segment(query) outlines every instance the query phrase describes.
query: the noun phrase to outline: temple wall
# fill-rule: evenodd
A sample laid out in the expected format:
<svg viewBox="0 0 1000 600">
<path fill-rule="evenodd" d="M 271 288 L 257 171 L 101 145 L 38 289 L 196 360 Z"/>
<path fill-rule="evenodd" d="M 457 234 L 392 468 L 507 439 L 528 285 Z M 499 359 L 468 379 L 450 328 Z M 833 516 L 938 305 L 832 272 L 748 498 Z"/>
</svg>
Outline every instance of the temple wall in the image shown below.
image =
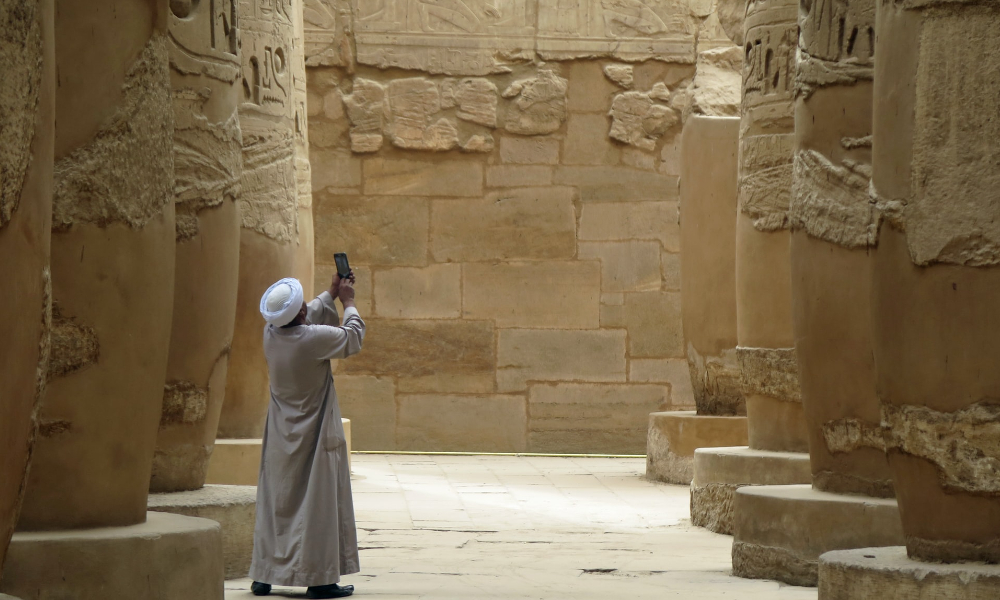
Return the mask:
<svg viewBox="0 0 1000 600">
<path fill-rule="evenodd" d="M 518 451 L 588 453 L 644 453 L 649 412 L 690 408 L 694 405 L 681 333 L 678 198 L 680 135 L 684 118 L 704 104 L 718 103 L 710 75 L 701 87 L 694 79 L 698 52 L 718 48 L 703 58 L 707 70 L 731 71 L 730 44 L 708 2 L 677 0 L 605 8 L 601 2 L 428 2 L 399 0 L 374 4 L 313 0 L 305 8 L 309 135 L 315 229 L 316 291 L 328 287 L 336 252 L 347 252 L 358 278 L 358 305 L 369 326 L 363 353 L 337 365 L 336 381 L 343 414 L 351 419 L 356 450 Z"/>
</svg>

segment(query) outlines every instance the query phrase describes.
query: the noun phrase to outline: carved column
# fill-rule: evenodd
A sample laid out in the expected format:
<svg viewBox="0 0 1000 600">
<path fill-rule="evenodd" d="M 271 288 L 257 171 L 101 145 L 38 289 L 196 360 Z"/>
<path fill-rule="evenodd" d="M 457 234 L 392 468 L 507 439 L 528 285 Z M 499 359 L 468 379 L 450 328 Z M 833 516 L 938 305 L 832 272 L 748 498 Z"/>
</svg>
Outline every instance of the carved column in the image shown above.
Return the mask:
<svg viewBox="0 0 1000 600">
<path fill-rule="evenodd" d="M 21 505 L 36 425 L 36 410 L 45 382 L 49 343 L 51 281 L 49 271 L 54 123 L 54 49 L 52 25 L 53 11 L 51 0 L 0 0 L 0 55 L 5 56 L 4 77 L 0 78 L 0 258 L 0 280 L 7 293 L 4 308 L 9 317 L 0 321 L 0 337 L 5 347 L 0 353 L 0 380 L 4 383 L 0 404 L 0 562 L 2 566 Z"/>
<path fill-rule="evenodd" d="M 213 447 L 223 401 L 234 325 L 238 279 L 240 240 L 239 186 L 242 168 L 241 139 L 237 108 L 242 92 L 242 69 L 239 63 L 236 0 L 217 0 L 213 2 L 171 3 L 169 18 L 171 77 L 176 125 L 173 143 L 176 177 L 174 192 L 177 214 L 177 254 L 173 325 L 162 412 L 150 488 L 154 493 L 198 489 L 204 484 L 208 460 Z"/>
<path fill-rule="evenodd" d="M 879 2 L 877 21 L 873 187 L 883 219 L 874 265 L 873 290 L 874 349 L 883 424 L 888 428 L 886 443 L 910 558 L 929 561 L 1000 561 L 1000 334 L 1000 26 L 1000 6 L 995 3 L 926 1 Z"/>
<path fill-rule="evenodd" d="M 868 192 L 871 170 L 872 85 L 874 42 L 874 0 L 854 0 L 839 3 L 819 2 L 802 4 L 800 50 L 797 77 L 795 174 L 792 207 L 792 270 L 795 328 L 804 408 L 809 427 L 810 453 L 815 488 L 824 491 L 882 497 L 892 497 L 892 486 L 882 440 L 871 343 L 871 266 L 869 249 L 875 244 L 875 215 Z"/>
<path fill-rule="evenodd" d="M 56 0 L 55 29 L 57 74 L 53 222 L 51 262 L 53 293 L 52 351 L 37 440 L 19 525 L 21 529 L 83 528 L 141 523 L 146 519 L 146 502 L 168 354 L 174 282 L 173 129 L 165 7 L 145 0 Z"/>
<path fill-rule="evenodd" d="M 297 238 L 297 194 L 295 164 L 296 139 L 293 71 L 290 62 L 293 53 L 295 12 L 291 0 L 239 0 L 243 97 L 239 109 L 243 145 L 242 212 L 239 283 L 235 328 L 227 382 L 226 402 L 223 406 L 218 435 L 225 438 L 259 438 L 262 434 L 269 398 L 268 374 L 262 346 L 263 321 L 259 312 L 259 297 L 275 280 L 294 275 Z"/>
<path fill-rule="evenodd" d="M 309 154 L 307 97 L 307 83 L 305 63 L 305 43 L 303 13 L 306 2 L 299 1 L 294 3 L 295 15 L 295 33 L 292 58 L 292 73 L 294 81 L 295 141 L 295 165 L 297 200 L 297 226 L 298 234 L 294 276 L 300 280 L 308 299 L 313 298 L 314 270 L 314 240 L 311 173 Z"/>
<path fill-rule="evenodd" d="M 749 0 L 744 25 L 745 50 L 740 143 L 739 209 L 736 231 L 736 266 L 738 347 L 737 352 L 748 412 L 750 447 L 763 450 L 805 452 L 807 448 L 792 329 L 788 212 L 792 181 L 793 133 L 793 92 L 798 9 L 796 0 Z"/>
</svg>

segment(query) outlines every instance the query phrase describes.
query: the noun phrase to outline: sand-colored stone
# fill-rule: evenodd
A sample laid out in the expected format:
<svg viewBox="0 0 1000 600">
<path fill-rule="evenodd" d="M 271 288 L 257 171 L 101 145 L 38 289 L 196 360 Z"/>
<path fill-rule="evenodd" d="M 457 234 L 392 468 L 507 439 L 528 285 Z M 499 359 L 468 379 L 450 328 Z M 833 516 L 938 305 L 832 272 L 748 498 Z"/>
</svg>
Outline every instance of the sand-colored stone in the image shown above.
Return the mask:
<svg viewBox="0 0 1000 600">
<path fill-rule="evenodd" d="M 678 221 L 678 203 L 671 201 L 664 202 L 596 203 L 585 204 L 582 208 L 578 233 L 580 241 L 617 241 L 635 239 L 660 241 L 664 248 L 672 252 L 680 252 L 680 227 Z"/>
<path fill-rule="evenodd" d="M 253 540 L 256 512 L 256 486 L 210 485 L 197 490 L 171 493 L 152 493 L 149 498 L 149 510 L 153 512 L 168 513 L 211 520 L 219 524 L 221 532 L 221 545 L 225 579 L 243 578 L 248 573 L 253 553 Z"/>
<path fill-rule="evenodd" d="M 606 113 L 614 95 L 622 90 L 620 86 L 612 81 L 605 73 L 606 69 L 611 67 L 632 68 L 631 64 L 611 63 L 603 66 L 600 61 L 582 60 L 567 63 L 568 69 L 569 89 L 568 108 L 574 113 Z M 634 67 L 632 75 L 634 83 Z"/>
<path fill-rule="evenodd" d="M 840 42 L 840 20 L 814 6 L 800 16 L 800 46 L 805 57 L 796 67 L 800 88 L 796 101 L 796 149 L 792 204 L 792 290 L 796 343 L 804 409 L 809 427 L 809 441 L 815 488 L 823 491 L 892 497 L 892 485 L 883 445 L 848 448 L 838 439 L 856 429 L 877 432 L 881 420 L 871 344 L 871 265 L 868 246 L 874 243 L 876 217 L 867 191 L 871 172 L 872 79 L 875 2 L 854 0 L 844 5 L 848 31 L 858 31 Z"/>
<path fill-rule="evenodd" d="M 874 131 L 873 191 L 888 223 L 882 225 L 874 258 L 872 310 L 877 387 L 888 434 L 885 438 L 910 558 L 931 561 L 1000 561 L 1000 511 L 993 468 L 1000 447 L 995 398 L 1000 397 L 1000 373 L 986 366 L 1000 361 L 1000 318 L 995 309 L 1000 293 L 1000 257 L 997 230 L 1000 135 L 995 121 L 985 117 L 1000 106 L 997 81 L 983 75 L 995 71 L 1000 59 L 994 43 L 1000 22 L 1000 6 L 959 3 L 942 12 L 924 3 L 900 5 L 882 3 L 877 16 Z"/>
<path fill-rule="evenodd" d="M 856 495 L 836 494 L 820 491 L 806 485 L 746 486 L 736 491 L 734 499 L 734 531 L 733 564 L 734 574 L 741 577 L 778 580 L 791 585 L 817 586 L 819 557 L 828 551 L 900 545 L 904 541 L 897 502 L 893 499 L 879 499 Z"/>
<path fill-rule="evenodd" d="M 530 263 L 485 264 L 467 264 L 463 267 L 464 319 L 495 319 L 498 326 L 530 328 L 595 328 L 599 326 L 600 267 L 597 261 L 546 261 Z"/>
<path fill-rule="evenodd" d="M 323 148 L 317 148 L 310 151 L 311 177 L 311 187 L 316 192 L 321 192 L 327 190 L 340 190 L 350 188 L 360 188 L 362 184 L 362 161 L 344 149 L 335 148 L 331 149 Z"/>
<path fill-rule="evenodd" d="M 559 143 L 558 139 L 538 138 L 529 138 L 513 136 L 506 136 L 501 139 L 500 146 L 500 158 L 503 163 L 533 165 L 554 165 L 558 163 L 560 154 Z"/>
<path fill-rule="evenodd" d="M 61 78 L 56 93 L 54 205 L 51 263 L 54 305 L 51 374 L 41 405 L 39 428 L 18 529 L 29 530 L 129 525 L 143 522 L 167 359 L 173 296 L 174 226 L 172 148 L 173 128 L 164 9 L 143 1 L 110 1 L 83 5 L 60 2 L 55 16 L 55 36 L 59 41 L 54 62 Z M 93 190 L 103 190 L 95 200 Z"/>
<path fill-rule="evenodd" d="M 394 434 L 396 427 L 396 408 L 395 383 L 391 377 L 353 376 L 337 374 L 335 384 L 342 416 L 351 421 L 352 433 L 351 440 L 353 449 L 361 451 L 388 451 L 397 449 Z"/>
<path fill-rule="evenodd" d="M 364 193 L 368 195 L 462 197 L 481 197 L 483 188 L 483 168 L 481 163 L 471 160 L 461 160 L 450 158 L 446 161 L 436 161 L 414 160 L 406 158 L 386 158 L 376 157 L 363 160 Z"/>
<path fill-rule="evenodd" d="M 683 340 L 680 322 L 681 318 L 681 294 L 676 292 L 647 292 L 626 294 L 624 309 L 624 322 L 629 331 L 629 353 L 632 358 L 677 358 L 684 357 Z"/>
<path fill-rule="evenodd" d="M 609 114 L 612 120 L 609 135 L 611 139 L 651 152 L 656 149 L 658 140 L 671 128 L 680 123 L 681 115 L 665 103 L 669 100 L 669 93 L 663 83 L 658 83 L 658 87 L 648 92 L 630 91 L 619 94 L 613 100 Z"/>
<path fill-rule="evenodd" d="M 834 551 L 824 554 L 819 560 L 819 598 L 823 600 L 859 600 L 869 598 L 878 598 L 886 600 L 908 600 L 912 598 L 939 598 L 943 600 L 994 598 L 1000 593 L 1000 567 L 994 564 L 942 564 L 923 562 L 909 558 L 903 546 Z"/>
<path fill-rule="evenodd" d="M 595 165 L 614 164 L 618 162 L 622 152 L 621 146 L 608 137 L 609 118 L 604 114 L 573 114 L 568 118 L 566 135 L 563 145 L 563 164 L 572 165 Z"/>
<path fill-rule="evenodd" d="M 425 200 L 417 198 L 363 197 L 319 193 L 314 208 L 317 230 L 335 233 L 317 238 L 316 253 L 320 263 L 332 264 L 335 252 L 346 252 L 352 265 L 367 266 L 426 266 L 428 253 L 429 203 Z"/>
<path fill-rule="evenodd" d="M 503 126 L 509 132 L 521 135 L 538 135 L 549 134 L 559 130 L 568 116 L 567 105 L 567 97 L 568 81 L 551 69 L 540 69 L 535 77 L 516 80 L 502 92 L 502 97 L 511 100 Z"/>
<path fill-rule="evenodd" d="M 356 306 L 363 318 L 367 318 L 373 313 L 373 279 L 372 270 L 368 267 L 359 266 L 352 263 L 351 267 L 356 279 L 355 288 L 356 296 L 355 300 Z M 313 296 L 318 295 L 324 291 L 328 290 L 337 271 L 336 265 L 321 262 L 317 262 L 314 271 Z M 333 263 L 333 254 L 319 257 L 326 258 Z"/>
<path fill-rule="evenodd" d="M 678 196 L 677 187 L 677 177 L 652 173 L 643 170 L 606 167 L 567 166 L 557 168 L 554 181 L 556 185 L 571 185 L 579 188 L 581 202 L 630 202 L 676 200 Z"/>
<path fill-rule="evenodd" d="M 527 390 L 529 381 L 558 381 L 563 380 L 621 382 L 626 381 L 626 332 L 622 330 L 598 330 L 586 331 L 560 330 L 500 329 L 497 344 L 497 387 L 503 393 Z"/>
<path fill-rule="evenodd" d="M 646 477 L 653 480 L 689 486 L 693 477 L 694 452 L 698 448 L 744 446 L 747 442 L 747 425 L 745 417 L 700 415 L 693 411 L 677 412 L 654 412 L 649 415 L 646 455 Z"/>
<path fill-rule="evenodd" d="M 734 530 L 734 496 L 737 489 L 746 486 L 764 486 L 809 484 L 811 476 L 808 454 L 793 452 L 776 452 L 740 447 L 695 449 L 691 493 L 691 523 L 718 533 L 732 535 Z M 754 518 L 748 515 L 740 518 Z"/>
<path fill-rule="evenodd" d="M 645 434 L 649 412 L 664 410 L 671 403 L 669 386 L 651 384 L 633 385 L 598 383 L 539 383 L 530 386 L 528 397 L 529 422 L 528 447 L 533 452 L 632 454 L 645 453 Z"/>
<path fill-rule="evenodd" d="M 695 402 L 691 380 L 687 362 L 683 359 L 645 359 L 635 358 L 629 360 L 629 381 L 640 383 L 670 383 L 671 387 L 672 404 L 675 409 L 695 407 Z"/>
<path fill-rule="evenodd" d="M 696 74 L 690 89 L 691 101 L 689 112 L 699 115 L 725 117 L 738 117 L 740 108 L 743 59 L 743 49 L 737 46 L 724 46 L 699 52 Z"/>
<path fill-rule="evenodd" d="M 296 252 L 293 275 L 302 282 L 306 296 L 312 297 L 312 283 L 314 275 L 315 257 L 314 222 L 312 216 L 312 198 L 309 127 L 307 79 L 305 65 L 304 2 L 291 2 L 291 6 L 295 40 L 290 58 L 293 84 L 293 110 L 295 141 L 295 168 L 297 207 L 297 227 Z M 337 120 L 340 115 L 333 115 Z"/>
<path fill-rule="evenodd" d="M 212 6 L 174 7 L 168 16 L 175 130 L 173 143 L 175 171 L 174 199 L 178 215 L 173 320 L 163 406 L 150 485 L 151 492 L 193 490 L 202 486 L 224 399 L 230 347 L 232 342 L 238 284 L 241 216 L 237 203 L 242 172 L 241 137 L 237 108 L 240 97 L 241 70 L 236 31 L 223 32 L 237 9 L 230 0 L 213 13 Z"/>
<path fill-rule="evenodd" d="M 469 320 L 458 321 L 402 320 L 368 319 L 364 351 L 340 363 L 337 373 L 351 375 L 377 375 L 390 373 L 397 378 L 399 392 L 407 393 L 437 392 L 442 393 L 479 393 L 493 391 L 496 366 L 495 331 L 493 322 Z"/>
<path fill-rule="evenodd" d="M 205 484 L 218 485 L 256 486 L 258 482 L 262 449 L 262 439 L 220 439 L 216 441 L 208 468 Z"/>
<path fill-rule="evenodd" d="M 0 327 L 5 349 L 0 355 L 0 378 L 4 383 L 4 399 L 0 404 L 0 502 L 0 566 L 4 561 L 8 544 L 18 519 L 35 431 L 38 405 L 43 392 L 47 374 L 51 320 L 51 281 L 49 262 L 52 210 L 52 180 L 55 116 L 53 7 L 50 1 L 32 2 L 0 1 L 0 27 L 5 33 L 0 45 L 0 54 L 6 57 L 5 76 L 0 82 L 0 189 L 0 257 L 0 277 L 11 292 L 8 308 L 16 318 L 6 319 Z"/>
<path fill-rule="evenodd" d="M 423 319 L 444 319 L 460 317 L 462 308 L 461 277 L 462 266 L 456 264 L 442 264 L 419 268 L 399 268 L 380 271 L 376 272 L 374 280 L 376 316 L 384 318 Z"/>
<path fill-rule="evenodd" d="M 586 260 L 601 260 L 601 288 L 603 292 L 647 292 L 660 290 L 662 282 L 660 260 L 661 253 L 659 243 L 652 241 L 630 241 L 626 242 L 580 242 L 579 247 L 579 258 Z"/>
<path fill-rule="evenodd" d="M 224 574 L 221 531 L 218 523 L 205 519 L 151 512 L 138 524 L 125 527 L 111 527 L 65 531 L 20 532 L 14 535 L 4 570 L 0 590 L 26 600 L 46 600 L 50 598 L 72 598 L 76 600 L 104 600 L 108 598 L 152 598 L 198 600 L 223 600 Z"/>
<path fill-rule="evenodd" d="M 431 203 L 431 253 L 437 262 L 461 262 L 544 259 L 572 259 L 576 251 L 574 191 L 571 187 L 537 187 L 490 193 L 480 200 L 436 200 Z"/>
<path fill-rule="evenodd" d="M 295 127 L 296 104 L 294 94 L 295 85 L 292 66 L 296 13 L 288 5 L 276 10 L 262 0 L 241 0 L 239 6 L 244 95 L 238 110 L 243 142 L 243 168 L 241 204 L 243 220 L 240 249 L 240 268 L 236 318 L 226 391 L 218 432 L 220 438 L 259 438 L 262 434 L 270 395 L 262 343 L 263 322 L 258 310 L 260 296 L 274 281 L 294 275 L 298 239 L 297 218 L 299 205 L 296 172 L 296 150 L 300 133 Z"/>
<path fill-rule="evenodd" d="M 540 165 L 510 165 L 504 164 L 488 167 L 486 174 L 486 186 L 492 188 L 534 187 L 551 185 L 554 177 L 554 169 L 548 166 Z"/>
<path fill-rule="evenodd" d="M 699 415 L 746 414 L 746 406 L 739 380 L 739 369 L 735 356 L 737 341 L 736 282 L 736 257 L 737 169 L 739 118 L 692 116 L 685 125 L 682 141 L 681 204 L 681 290 L 684 339 Z"/>
<path fill-rule="evenodd" d="M 428 394 L 424 395 L 400 395 L 398 399 L 398 411 L 396 433 L 396 449 L 410 451 L 424 451 L 432 449 L 436 451 L 479 452 L 522 452 L 526 447 L 527 415 L 526 401 L 524 395 L 460 395 Z"/>
</svg>

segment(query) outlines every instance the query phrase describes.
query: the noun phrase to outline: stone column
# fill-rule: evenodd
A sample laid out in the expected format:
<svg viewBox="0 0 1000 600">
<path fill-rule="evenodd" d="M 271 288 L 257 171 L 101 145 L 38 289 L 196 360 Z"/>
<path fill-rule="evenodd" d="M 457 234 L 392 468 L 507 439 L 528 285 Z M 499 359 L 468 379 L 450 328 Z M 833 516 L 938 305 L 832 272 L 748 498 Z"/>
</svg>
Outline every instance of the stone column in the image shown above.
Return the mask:
<svg viewBox="0 0 1000 600">
<path fill-rule="evenodd" d="M 169 345 L 174 280 L 173 113 L 171 104 L 164 8 L 144 0 L 104 0 L 84 3 L 57 0 L 55 17 L 57 86 L 52 248 L 53 313 L 52 348 L 48 386 L 42 402 L 39 431 L 19 526 L 25 530 L 129 525 L 143 522 Z"/>
<path fill-rule="evenodd" d="M 931 561 L 1000 561 L 1000 404 L 1000 117 L 1000 7 L 995 3 L 926 1 L 918 2 L 881 2 L 878 16 L 873 174 L 873 187 L 884 219 L 874 263 L 873 292 L 874 346 L 883 423 L 888 429 L 886 442 L 910 558 Z"/>
<path fill-rule="evenodd" d="M 303 15 L 305 2 L 294 2 L 295 16 L 295 32 L 292 59 L 292 73 L 294 81 L 295 143 L 295 168 L 297 199 L 297 228 L 298 232 L 294 274 L 302 283 L 307 299 L 313 298 L 314 276 L 314 242 L 311 171 L 309 154 L 307 96 L 307 80 L 305 64 L 305 43 Z"/>
<path fill-rule="evenodd" d="M 996 467 L 1000 457 L 1000 311 L 1000 120 L 1000 7 L 995 3 L 928 1 L 877 2 L 872 196 L 877 200 L 881 223 L 872 279 L 873 344 L 886 445 L 907 546 L 835 552 L 823 556 L 820 567 L 820 599 L 843 600 L 877 597 L 892 600 L 917 597 L 1000 598 L 1000 480 Z M 939 564 L 980 561 L 993 564 Z"/>
<path fill-rule="evenodd" d="M 206 520 L 147 513 L 146 504 L 167 366 L 174 292 L 175 232 L 173 141 L 174 119 L 169 77 L 166 2 L 143 0 L 55 0 L 54 25 L 56 86 L 51 261 L 53 310 L 47 389 L 42 397 L 38 431 L 18 527 L 8 550 L 0 591 L 28 600 L 161 597 L 165 599 L 222 600 L 221 538 L 216 524 Z"/>
<path fill-rule="evenodd" d="M 789 221 L 788 212 L 792 183 L 794 112 L 793 108 L 794 72 L 798 33 L 796 0 L 747 0 L 744 22 L 744 57 L 739 162 L 739 205 L 736 221 L 736 321 L 738 345 L 736 352 L 748 418 L 749 448 L 699 449 L 695 454 L 692 494 L 692 522 L 719 532 L 733 532 L 733 494 L 740 486 L 809 483 L 806 431 L 800 395 L 792 326 Z"/>
<path fill-rule="evenodd" d="M 242 71 L 238 55 L 237 14 L 234 0 L 218 0 L 212 3 L 171 3 L 168 24 L 175 130 L 173 143 L 176 178 L 173 191 L 177 214 L 174 316 L 162 414 L 150 486 L 152 492 L 168 492 L 198 489 L 204 484 L 208 460 L 213 447 L 223 400 L 235 316 L 240 244 L 239 182 L 242 168 L 241 139 L 237 108 L 241 93 Z"/>
<path fill-rule="evenodd" d="M 293 53 L 296 13 L 290 0 L 239 0 L 243 97 L 239 109 L 243 144 L 242 213 L 239 284 L 235 328 L 227 382 L 226 402 L 223 407 L 218 434 L 220 438 L 258 438 L 262 435 L 269 398 L 268 375 L 262 347 L 263 321 L 259 313 L 259 299 L 264 290 L 277 279 L 294 275 L 297 238 L 297 195 L 295 165 L 296 148 L 293 69 L 290 63 Z"/>
<path fill-rule="evenodd" d="M 8 293 L 4 309 L 9 317 L 0 321 L 0 338 L 5 348 L 0 354 L 0 379 L 3 383 L 3 399 L 0 406 L 0 566 L 4 560 L 21 504 L 36 424 L 36 409 L 44 387 L 49 345 L 51 279 L 49 272 L 54 121 L 54 49 L 52 25 L 53 12 L 51 0 L 1 0 L 0 5 L 0 55 L 5 57 L 4 77 L 0 79 L 0 258 L 0 279 Z"/>
<path fill-rule="evenodd" d="M 792 203 L 792 298 L 802 397 L 808 429 L 813 485 L 760 487 L 740 490 L 735 498 L 734 573 L 746 577 L 776 579 L 795 585 L 816 585 L 819 556 L 826 551 L 897 544 L 903 541 L 899 515 L 894 499 L 881 433 L 871 338 L 871 275 L 870 248 L 875 244 L 875 215 L 868 193 L 871 170 L 872 88 L 874 49 L 874 0 L 850 0 L 838 3 L 800 2 L 799 54 L 796 71 L 795 152 Z"/>
</svg>

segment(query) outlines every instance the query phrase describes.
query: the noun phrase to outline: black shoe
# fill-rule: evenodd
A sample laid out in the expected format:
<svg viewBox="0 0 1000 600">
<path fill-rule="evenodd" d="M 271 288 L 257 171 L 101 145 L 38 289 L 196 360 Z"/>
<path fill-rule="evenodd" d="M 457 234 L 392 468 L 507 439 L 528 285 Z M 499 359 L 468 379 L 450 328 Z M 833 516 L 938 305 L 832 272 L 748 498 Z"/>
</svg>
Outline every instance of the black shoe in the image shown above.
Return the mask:
<svg viewBox="0 0 1000 600">
<path fill-rule="evenodd" d="M 310 599 L 319 599 L 340 598 L 350 596 L 354 593 L 354 586 L 350 585 L 340 586 L 335 584 L 320 586 L 313 586 L 308 588 L 306 597 Z"/>
<path fill-rule="evenodd" d="M 273 587 L 269 584 L 254 581 L 251 586 L 251 590 L 254 596 L 264 596 L 269 595 Z"/>
</svg>

